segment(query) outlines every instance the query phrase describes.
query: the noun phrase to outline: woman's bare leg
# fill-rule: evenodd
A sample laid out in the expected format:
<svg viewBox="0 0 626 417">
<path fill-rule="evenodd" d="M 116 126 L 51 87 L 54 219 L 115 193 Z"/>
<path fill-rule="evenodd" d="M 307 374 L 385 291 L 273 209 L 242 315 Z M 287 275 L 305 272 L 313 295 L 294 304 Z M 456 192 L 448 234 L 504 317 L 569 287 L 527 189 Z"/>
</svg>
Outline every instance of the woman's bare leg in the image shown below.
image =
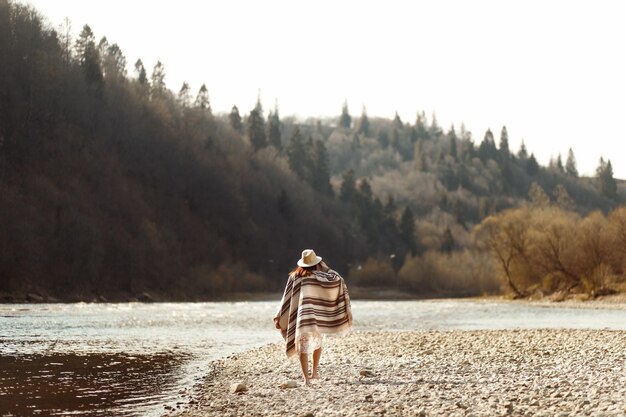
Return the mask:
<svg viewBox="0 0 626 417">
<path fill-rule="evenodd" d="M 322 348 L 317 348 L 313 353 L 313 360 L 312 375 L 311 379 L 316 379 L 319 377 L 317 372 L 320 361 L 322 350 Z"/>
<path fill-rule="evenodd" d="M 310 382 L 308 372 L 308 354 L 304 353 L 300 353 L 300 362 L 304 379 L 307 386 Z"/>
</svg>

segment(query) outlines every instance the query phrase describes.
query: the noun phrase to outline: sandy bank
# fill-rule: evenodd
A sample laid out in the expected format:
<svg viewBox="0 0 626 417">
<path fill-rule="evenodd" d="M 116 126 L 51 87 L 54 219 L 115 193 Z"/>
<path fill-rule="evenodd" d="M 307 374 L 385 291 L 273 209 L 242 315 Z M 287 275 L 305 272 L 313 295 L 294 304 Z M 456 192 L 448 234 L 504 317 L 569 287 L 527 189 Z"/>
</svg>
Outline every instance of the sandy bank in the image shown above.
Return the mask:
<svg viewBox="0 0 626 417">
<path fill-rule="evenodd" d="M 573 308 L 596 309 L 603 309 L 626 310 L 626 293 L 616 293 L 618 294 L 607 295 L 594 298 L 586 298 L 580 295 L 572 296 L 568 298 L 562 299 L 548 296 L 540 298 L 525 298 L 513 300 L 508 296 L 490 296 L 453 299 L 459 301 L 490 302 L 515 303 L 547 307 L 564 307 Z"/>
<path fill-rule="evenodd" d="M 200 398 L 184 416 L 372 416 L 376 415 L 399 416 L 451 415 L 466 416 L 511 415 L 515 416 L 598 415 L 626 415 L 626 332 L 589 330 L 510 330 L 506 331 L 431 331 L 392 333 L 356 333 L 330 340 L 321 364 L 322 382 L 308 387 L 301 385 L 297 362 L 285 360 L 282 346 L 274 344 L 240 354 L 214 363 L 214 368 L 202 388 Z M 238 382 L 245 384 L 248 391 L 235 394 L 229 393 L 229 385 Z M 289 380 L 297 380 L 297 388 L 281 389 L 280 385 Z"/>
</svg>

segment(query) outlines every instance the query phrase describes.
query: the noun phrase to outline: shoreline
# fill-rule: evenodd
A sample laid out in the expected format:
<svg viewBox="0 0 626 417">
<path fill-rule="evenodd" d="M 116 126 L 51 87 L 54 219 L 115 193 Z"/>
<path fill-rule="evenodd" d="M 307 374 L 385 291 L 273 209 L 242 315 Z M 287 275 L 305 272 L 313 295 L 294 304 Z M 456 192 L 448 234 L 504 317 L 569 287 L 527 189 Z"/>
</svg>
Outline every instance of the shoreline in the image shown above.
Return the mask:
<svg viewBox="0 0 626 417">
<path fill-rule="evenodd" d="M 344 337 L 328 338 L 320 367 L 322 382 L 305 387 L 300 380 L 298 362 L 285 357 L 282 344 L 274 343 L 215 361 L 198 394 L 190 403 L 187 411 L 170 415 L 181 417 L 280 415 L 311 416 L 372 415 L 417 416 L 448 415 L 488 416 L 495 415 L 624 415 L 626 411 L 626 331 L 541 329 L 537 330 L 423 331 L 401 332 L 355 332 Z M 230 393 L 231 384 L 244 384 L 245 391 Z M 281 388 L 281 384 L 296 380 L 296 388 Z"/>
<path fill-rule="evenodd" d="M 504 294 L 498 295 L 464 296 L 455 297 L 444 294 L 411 294 L 397 290 L 373 289 L 365 289 L 356 287 L 350 291 L 351 300 L 384 301 L 443 301 L 447 300 L 462 301 L 487 302 L 517 303 L 551 307 L 598 308 L 609 308 L 626 309 L 626 293 L 619 293 L 589 298 L 584 295 L 578 294 L 562 298 L 557 296 L 531 297 L 516 299 Z M 191 303 L 214 302 L 240 302 L 273 301 L 279 302 L 282 295 L 280 292 L 260 292 L 256 293 L 244 292 L 232 293 L 216 298 L 199 299 L 185 298 L 167 299 L 150 292 L 145 292 L 131 296 L 113 296 L 109 298 L 104 296 L 74 297 L 62 300 L 50 295 L 41 295 L 37 292 L 29 293 L 12 293 L 0 292 L 0 304 L 23 304 L 116 303 L 136 302 L 145 303 Z"/>
<path fill-rule="evenodd" d="M 626 293 L 617 293 L 617 294 L 601 296 L 591 299 L 582 299 L 573 297 L 561 300 L 548 297 L 538 298 L 532 298 L 512 299 L 506 296 L 491 296 L 468 298 L 465 300 L 481 302 L 482 301 L 489 302 L 516 303 L 544 307 L 550 307 L 557 308 L 561 307 L 570 308 L 595 309 L 609 309 L 626 310 Z"/>
</svg>

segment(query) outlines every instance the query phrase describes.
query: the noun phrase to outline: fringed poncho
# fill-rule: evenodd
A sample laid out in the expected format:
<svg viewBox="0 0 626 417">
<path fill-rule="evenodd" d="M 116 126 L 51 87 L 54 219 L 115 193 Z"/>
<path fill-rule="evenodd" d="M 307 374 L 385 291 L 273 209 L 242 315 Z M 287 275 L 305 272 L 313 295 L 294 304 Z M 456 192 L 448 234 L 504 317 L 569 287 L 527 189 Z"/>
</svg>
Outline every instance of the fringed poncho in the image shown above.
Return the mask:
<svg viewBox="0 0 626 417">
<path fill-rule="evenodd" d="M 347 288 L 342 277 L 332 269 L 327 272 L 314 271 L 312 275 L 301 277 L 290 275 L 285 290 L 278 315 L 281 332 L 286 341 L 286 355 L 290 357 L 301 352 L 300 342 L 307 333 L 316 334 L 336 334 L 350 329 L 352 322 L 352 315 Z"/>
</svg>

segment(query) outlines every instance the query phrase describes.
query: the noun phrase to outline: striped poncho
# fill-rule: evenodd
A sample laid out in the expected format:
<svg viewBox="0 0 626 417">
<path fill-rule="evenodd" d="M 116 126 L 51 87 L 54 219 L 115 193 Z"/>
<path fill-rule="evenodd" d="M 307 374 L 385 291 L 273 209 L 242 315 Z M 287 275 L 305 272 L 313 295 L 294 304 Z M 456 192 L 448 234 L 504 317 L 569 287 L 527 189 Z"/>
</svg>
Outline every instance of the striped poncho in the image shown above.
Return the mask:
<svg viewBox="0 0 626 417">
<path fill-rule="evenodd" d="M 286 342 L 286 355 L 290 357 L 301 352 L 300 339 L 308 333 L 315 334 L 334 334 L 349 330 L 352 324 L 352 316 L 349 297 L 343 278 L 332 269 L 327 272 L 314 271 L 312 275 L 301 277 L 290 275 L 284 293 L 278 315 L 281 332 Z"/>
</svg>

